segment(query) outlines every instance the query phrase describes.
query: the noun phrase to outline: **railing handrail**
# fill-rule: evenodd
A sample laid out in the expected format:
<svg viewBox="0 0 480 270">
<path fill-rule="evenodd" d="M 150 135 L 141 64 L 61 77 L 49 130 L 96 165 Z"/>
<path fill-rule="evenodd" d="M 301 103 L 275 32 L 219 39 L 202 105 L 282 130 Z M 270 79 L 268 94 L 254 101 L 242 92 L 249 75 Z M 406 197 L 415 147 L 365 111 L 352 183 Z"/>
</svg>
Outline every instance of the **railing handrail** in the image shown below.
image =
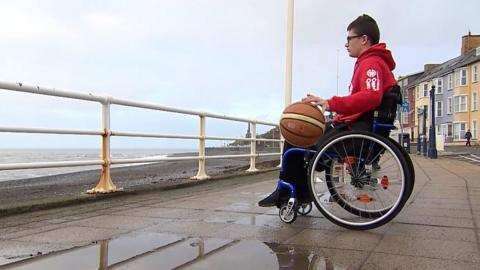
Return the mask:
<svg viewBox="0 0 480 270">
<path fill-rule="evenodd" d="M 0 127 L 0 132 L 81 135 L 102 135 L 102 160 L 67 161 L 47 162 L 15 163 L 0 164 L 0 170 L 11 170 L 79 166 L 102 165 L 102 175 L 97 186 L 88 192 L 95 193 L 103 193 L 121 190 L 114 185 L 110 177 L 110 164 L 145 163 L 179 160 L 199 160 L 198 174 L 191 179 L 204 179 L 209 177 L 205 171 L 205 159 L 250 157 L 250 168 L 246 171 L 256 171 L 255 162 L 257 157 L 266 156 L 281 155 L 281 153 L 256 153 L 256 142 L 283 142 L 279 139 L 256 138 L 256 124 L 278 127 L 278 124 L 264 121 L 191 110 L 182 109 L 123 99 L 119 99 L 114 97 L 80 93 L 71 91 L 28 85 L 21 83 L 13 83 L 0 81 L 0 89 L 29 93 L 102 103 L 102 130 L 89 130 L 31 127 Z M 198 136 L 190 135 L 168 134 L 110 130 L 110 105 L 116 105 L 155 110 L 183 114 L 200 116 L 200 131 Z M 193 139 L 199 141 L 198 156 L 159 157 L 126 159 L 111 159 L 110 154 L 110 136 L 181 139 Z M 206 117 L 233 121 L 249 123 L 252 134 L 250 138 L 241 138 L 205 135 L 205 121 Z M 205 156 L 205 140 L 223 140 L 250 141 L 250 154 L 222 155 Z"/>
<path fill-rule="evenodd" d="M 278 124 L 264 121 L 259 121 L 254 119 L 250 119 L 217 114 L 206 112 L 181 109 L 149 103 L 116 98 L 109 96 L 103 96 L 81 93 L 59 89 L 28 85 L 21 83 L 12 83 L 0 81 L 0 89 L 29 93 L 52 96 L 89 101 L 99 102 L 103 104 L 107 103 L 132 107 L 157 110 L 168 112 L 186 114 L 235 121 L 261 124 L 271 126 L 278 126 Z"/>
<path fill-rule="evenodd" d="M 53 134 L 58 134 L 79 135 L 104 135 L 105 131 L 93 130 L 84 130 L 68 129 L 64 129 L 42 128 L 31 128 L 17 127 L 13 127 L 9 126 L 11 127 L 0 127 L 0 132 L 24 133 L 32 133 Z"/>
<path fill-rule="evenodd" d="M 148 103 L 132 101 L 121 99 L 113 98 L 109 98 L 110 104 L 127 106 L 139 108 L 149 109 L 177 113 L 194 115 L 199 116 L 203 116 L 211 118 L 215 118 L 219 119 L 236 121 L 241 122 L 255 123 L 260 124 L 271 126 L 278 126 L 278 124 L 263 121 L 259 121 L 254 119 L 250 119 L 217 114 L 206 112 L 199 111 L 187 110 L 164 106 Z"/>
</svg>

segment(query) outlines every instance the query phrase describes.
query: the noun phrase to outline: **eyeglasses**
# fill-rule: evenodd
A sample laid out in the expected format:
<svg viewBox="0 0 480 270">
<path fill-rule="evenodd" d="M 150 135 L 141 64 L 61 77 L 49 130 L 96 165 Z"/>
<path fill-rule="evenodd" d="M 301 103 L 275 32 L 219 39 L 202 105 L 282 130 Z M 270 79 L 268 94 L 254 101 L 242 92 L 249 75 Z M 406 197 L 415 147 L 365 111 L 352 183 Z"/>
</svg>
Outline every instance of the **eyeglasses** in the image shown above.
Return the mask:
<svg viewBox="0 0 480 270">
<path fill-rule="evenodd" d="M 361 37 L 364 35 L 356 35 L 354 36 L 347 36 L 347 43 L 349 43 L 352 39 Z"/>
</svg>

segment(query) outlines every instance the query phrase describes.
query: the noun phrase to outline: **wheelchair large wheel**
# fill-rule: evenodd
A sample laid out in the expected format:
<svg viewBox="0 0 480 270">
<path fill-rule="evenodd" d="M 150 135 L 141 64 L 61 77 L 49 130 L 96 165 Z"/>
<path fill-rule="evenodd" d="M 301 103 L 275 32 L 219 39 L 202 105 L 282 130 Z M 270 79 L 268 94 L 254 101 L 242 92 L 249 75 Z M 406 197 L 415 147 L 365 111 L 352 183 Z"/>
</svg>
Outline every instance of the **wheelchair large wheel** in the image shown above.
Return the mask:
<svg viewBox="0 0 480 270">
<path fill-rule="evenodd" d="M 388 139 L 379 136 L 370 132 L 358 131 L 346 131 L 333 136 L 320 145 L 317 153 L 310 164 L 308 186 L 314 202 L 321 213 L 332 222 L 345 228 L 363 230 L 372 229 L 384 225 L 395 217 L 400 211 L 408 198 L 409 194 L 413 188 L 411 187 L 409 167 L 407 158 L 399 148 Z M 380 168 L 373 169 L 374 162 L 381 164 Z"/>
</svg>

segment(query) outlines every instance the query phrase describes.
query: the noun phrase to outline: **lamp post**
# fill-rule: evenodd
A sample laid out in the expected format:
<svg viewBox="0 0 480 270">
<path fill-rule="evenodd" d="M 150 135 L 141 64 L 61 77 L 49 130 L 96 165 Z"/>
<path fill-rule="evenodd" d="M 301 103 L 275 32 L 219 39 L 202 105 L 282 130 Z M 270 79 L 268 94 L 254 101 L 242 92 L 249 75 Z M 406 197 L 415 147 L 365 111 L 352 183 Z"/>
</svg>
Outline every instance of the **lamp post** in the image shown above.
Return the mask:
<svg viewBox="0 0 480 270">
<path fill-rule="evenodd" d="M 433 159 L 437 159 L 438 155 L 437 156 L 436 141 L 435 120 L 435 87 L 433 84 L 432 87 L 430 91 L 431 111 L 431 121 L 429 139 L 428 157 L 429 157 Z"/>
<path fill-rule="evenodd" d="M 421 155 L 421 142 L 420 125 L 420 115 L 424 112 L 419 109 L 421 108 L 417 108 L 417 155 Z"/>
<path fill-rule="evenodd" d="M 293 51 L 293 32 L 294 10 L 294 0 L 288 0 L 287 21 L 286 46 L 286 55 L 285 78 L 285 108 L 292 103 L 292 73 Z M 280 142 L 280 152 L 283 153 L 283 149 L 284 145 Z M 282 168 L 282 156 L 280 156 L 280 163 L 278 167 Z M 283 138 L 282 134 L 280 134 L 280 138 Z"/>
<path fill-rule="evenodd" d="M 422 138 L 423 136 L 422 147 L 422 154 L 423 156 L 427 156 L 427 144 L 426 127 L 427 113 L 427 109 L 425 105 L 423 108 L 423 133 Z"/>
<path fill-rule="evenodd" d="M 286 62 L 285 85 L 285 107 L 291 104 L 292 96 L 292 73 L 293 51 L 293 31 L 294 9 L 294 0 L 288 0 L 287 26 L 286 49 Z"/>
</svg>

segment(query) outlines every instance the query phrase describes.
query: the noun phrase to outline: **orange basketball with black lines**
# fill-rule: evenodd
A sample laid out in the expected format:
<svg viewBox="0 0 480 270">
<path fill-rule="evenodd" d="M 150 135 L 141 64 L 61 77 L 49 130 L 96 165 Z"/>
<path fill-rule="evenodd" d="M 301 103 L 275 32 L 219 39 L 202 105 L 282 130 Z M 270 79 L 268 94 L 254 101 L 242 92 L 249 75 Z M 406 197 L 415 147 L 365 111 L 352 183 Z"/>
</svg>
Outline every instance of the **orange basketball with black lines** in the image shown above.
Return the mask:
<svg viewBox="0 0 480 270">
<path fill-rule="evenodd" d="M 325 126 L 325 118 L 323 112 L 316 106 L 306 103 L 300 102 L 296 102 L 285 108 L 281 116 L 280 125 L 280 132 L 287 142 L 294 146 L 306 148 L 315 145 L 324 132 Z"/>
</svg>

